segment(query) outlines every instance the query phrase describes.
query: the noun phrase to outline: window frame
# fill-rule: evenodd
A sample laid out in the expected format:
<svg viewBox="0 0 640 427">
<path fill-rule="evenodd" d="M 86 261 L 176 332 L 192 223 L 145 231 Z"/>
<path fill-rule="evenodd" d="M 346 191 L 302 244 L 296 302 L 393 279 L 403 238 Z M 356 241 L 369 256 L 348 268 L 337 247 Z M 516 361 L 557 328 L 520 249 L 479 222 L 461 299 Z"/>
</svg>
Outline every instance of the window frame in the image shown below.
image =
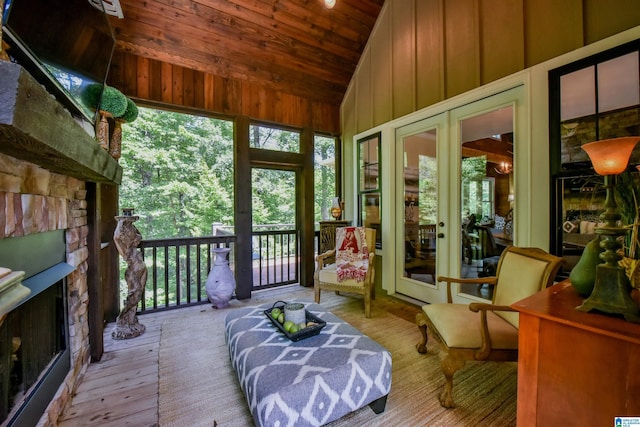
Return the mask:
<svg viewBox="0 0 640 427">
<path fill-rule="evenodd" d="M 382 195 L 381 191 L 382 173 L 381 150 L 381 131 L 357 140 L 357 201 L 358 205 L 357 214 L 357 224 L 360 226 L 372 224 L 366 220 L 367 213 L 366 204 L 368 200 L 377 199 L 377 207 L 378 217 L 377 219 L 376 248 L 381 248 L 381 239 L 380 226 L 382 219 L 381 215 Z M 376 157 L 376 162 L 366 164 L 363 155 L 363 148 L 365 144 L 370 144 L 375 143 Z M 374 164 L 377 168 L 376 182 L 374 186 L 367 186 L 365 182 L 365 169 L 372 169 Z"/>
<path fill-rule="evenodd" d="M 599 112 L 598 97 L 597 65 L 637 51 L 640 56 L 640 38 L 554 69 L 548 71 L 549 85 L 549 163 L 551 191 L 550 234 L 551 252 L 559 256 L 563 256 L 563 206 L 564 200 L 563 181 L 572 178 L 597 177 L 594 171 L 590 161 L 570 163 L 575 167 L 563 167 L 562 160 L 561 77 L 590 67 L 596 67 L 595 76 L 595 112 L 593 116 L 596 123 L 595 128 L 595 140 L 602 139 L 599 124 L 600 118 L 609 112 Z M 559 278 L 569 277 L 564 266 L 559 274 Z"/>
</svg>

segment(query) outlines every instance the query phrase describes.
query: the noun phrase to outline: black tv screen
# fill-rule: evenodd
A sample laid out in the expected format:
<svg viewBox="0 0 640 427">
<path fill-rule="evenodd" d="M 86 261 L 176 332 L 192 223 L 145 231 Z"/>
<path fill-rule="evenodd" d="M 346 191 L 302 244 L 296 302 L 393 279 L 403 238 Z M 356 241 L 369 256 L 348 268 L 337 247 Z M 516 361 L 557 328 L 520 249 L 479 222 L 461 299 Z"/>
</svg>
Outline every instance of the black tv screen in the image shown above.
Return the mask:
<svg viewBox="0 0 640 427">
<path fill-rule="evenodd" d="M 81 116 L 93 123 L 96 118 L 94 109 L 82 103 L 81 94 L 83 88 L 92 83 L 105 84 L 115 43 L 112 30 L 100 0 L 6 0 L 3 16 L 3 36 L 9 46 L 8 53 L 56 96 L 74 116 Z"/>
</svg>

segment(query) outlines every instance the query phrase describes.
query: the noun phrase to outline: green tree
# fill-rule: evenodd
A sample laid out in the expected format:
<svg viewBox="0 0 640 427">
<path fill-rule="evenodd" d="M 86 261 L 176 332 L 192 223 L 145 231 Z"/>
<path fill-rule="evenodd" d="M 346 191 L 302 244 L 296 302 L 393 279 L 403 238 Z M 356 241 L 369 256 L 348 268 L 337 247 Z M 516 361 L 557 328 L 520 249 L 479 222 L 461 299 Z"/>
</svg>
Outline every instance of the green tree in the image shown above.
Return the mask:
<svg viewBox="0 0 640 427">
<path fill-rule="evenodd" d="M 334 137 L 315 136 L 314 141 L 314 161 L 315 173 L 314 177 L 315 187 L 315 198 L 314 217 L 316 222 L 323 219 L 323 214 L 326 214 L 331 205 L 332 198 L 336 196 L 335 156 L 336 156 L 335 150 L 336 142 Z"/>
<path fill-rule="evenodd" d="M 141 218 L 136 224 L 145 239 L 210 235 L 212 222 L 232 223 L 233 214 L 233 122 L 173 112 L 141 108 L 137 121 L 124 126 L 121 164 L 123 168 L 123 179 L 120 191 L 120 206 L 133 207 Z"/>
<path fill-rule="evenodd" d="M 285 171 L 273 169 L 266 169 L 254 168 L 252 175 L 252 202 L 253 224 L 295 224 L 295 173 L 290 171 Z"/>
</svg>

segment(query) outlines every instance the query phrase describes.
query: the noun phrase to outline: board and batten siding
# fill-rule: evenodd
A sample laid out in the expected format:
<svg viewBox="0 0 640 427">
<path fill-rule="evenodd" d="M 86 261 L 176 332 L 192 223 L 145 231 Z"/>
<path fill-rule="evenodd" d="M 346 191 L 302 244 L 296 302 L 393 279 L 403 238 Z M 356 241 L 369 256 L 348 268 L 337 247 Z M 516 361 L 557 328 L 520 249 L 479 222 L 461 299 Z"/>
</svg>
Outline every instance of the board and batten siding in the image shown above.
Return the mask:
<svg viewBox="0 0 640 427">
<path fill-rule="evenodd" d="M 471 90 L 563 54 L 631 28 L 640 24 L 640 6 L 633 0 L 422 0 L 387 0 L 383 8 L 341 105 L 343 141 L 348 141 L 354 136 L 366 130 Z"/>
<path fill-rule="evenodd" d="M 339 105 L 342 100 L 337 99 L 335 104 L 310 100 L 294 95 L 281 92 L 246 81 L 222 77 L 117 50 L 113 57 L 108 79 L 108 84 L 117 88 L 131 98 L 144 102 L 187 110 L 203 111 L 215 116 L 245 116 L 257 121 L 275 123 L 298 128 L 310 128 L 318 132 L 335 135 L 340 133 Z"/>
</svg>

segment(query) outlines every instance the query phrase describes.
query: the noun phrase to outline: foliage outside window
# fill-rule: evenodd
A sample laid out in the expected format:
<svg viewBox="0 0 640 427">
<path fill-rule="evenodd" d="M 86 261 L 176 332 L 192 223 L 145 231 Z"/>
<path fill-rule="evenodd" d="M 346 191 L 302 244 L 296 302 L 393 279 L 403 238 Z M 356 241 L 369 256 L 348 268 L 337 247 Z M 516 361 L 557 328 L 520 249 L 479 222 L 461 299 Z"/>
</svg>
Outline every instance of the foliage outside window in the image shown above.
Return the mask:
<svg viewBox="0 0 640 427">
<path fill-rule="evenodd" d="M 358 198 L 359 202 L 358 211 L 358 224 L 376 229 L 376 246 L 380 247 L 381 242 L 380 223 L 380 204 L 381 200 L 380 183 L 381 172 L 380 151 L 380 133 L 358 140 Z"/>
<path fill-rule="evenodd" d="M 296 207 L 295 198 L 296 181 L 295 172 L 277 169 L 258 168 L 254 167 L 252 171 L 252 219 L 254 231 L 279 230 L 289 230 L 295 228 Z"/>
<path fill-rule="evenodd" d="M 481 179 L 474 179 L 464 182 L 463 187 L 463 199 L 466 204 L 463 209 L 463 213 L 466 212 L 468 217 L 472 213 L 481 222 L 487 222 L 494 218 L 494 178 L 486 177 Z"/>
<path fill-rule="evenodd" d="M 234 189 L 233 180 L 233 122 L 187 114 L 140 108 L 138 120 L 123 127 L 123 138 L 121 164 L 124 169 L 119 202 L 121 207 L 132 207 L 140 218 L 136 225 L 144 239 L 201 236 L 211 235 L 213 223 L 233 224 Z"/>
<path fill-rule="evenodd" d="M 420 224 L 436 224 L 437 220 L 437 198 L 433 196 L 437 193 L 437 159 L 427 156 L 420 156 L 418 160 L 419 164 L 419 187 L 418 210 L 419 214 L 418 219 Z"/>
<path fill-rule="evenodd" d="M 249 131 L 250 147 L 254 148 L 288 152 L 299 153 L 300 151 L 300 133 L 296 131 L 292 131 L 284 129 L 255 124 L 250 126 Z"/>
<path fill-rule="evenodd" d="M 464 221 L 469 215 L 473 214 L 479 222 L 483 219 L 493 219 L 494 209 L 494 201 L 493 188 L 489 189 L 490 184 L 489 180 L 486 176 L 487 164 L 487 160 L 486 156 L 462 158 L 462 220 Z"/>
<path fill-rule="evenodd" d="M 336 196 L 337 187 L 336 178 L 336 139 L 331 137 L 316 135 L 314 139 L 314 188 L 315 198 L 314 217 L 316 225 L 319 221 L 332 219 L 329 212 L 332 198 Z"/>
</svg>

